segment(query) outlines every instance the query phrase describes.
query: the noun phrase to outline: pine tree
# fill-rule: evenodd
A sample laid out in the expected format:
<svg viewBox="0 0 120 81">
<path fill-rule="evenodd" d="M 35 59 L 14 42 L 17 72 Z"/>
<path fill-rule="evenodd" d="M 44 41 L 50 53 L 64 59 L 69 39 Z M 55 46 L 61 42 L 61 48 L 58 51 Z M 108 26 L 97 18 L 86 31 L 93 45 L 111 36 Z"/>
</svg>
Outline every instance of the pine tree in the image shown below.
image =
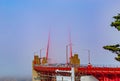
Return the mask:
<svg viewBox="0 0 120 81">
<path fill-rule="evenodd" d="M 116 58 L 115 56 L 115 60 L 116 60 L 120 62 L 120 45 L 118 44 L 114 45 L 110 45 L 104 46 L 102 47 L 106 50 L 108 50 L 118 55 L 117 56 Z M 119 32 L 120 30 L 120 14 L 117 14 L 119 15 L 112 17 L 116 20 L 115 21 L 111 23 L 111 27 L 115 27 Z"/>
</svg>

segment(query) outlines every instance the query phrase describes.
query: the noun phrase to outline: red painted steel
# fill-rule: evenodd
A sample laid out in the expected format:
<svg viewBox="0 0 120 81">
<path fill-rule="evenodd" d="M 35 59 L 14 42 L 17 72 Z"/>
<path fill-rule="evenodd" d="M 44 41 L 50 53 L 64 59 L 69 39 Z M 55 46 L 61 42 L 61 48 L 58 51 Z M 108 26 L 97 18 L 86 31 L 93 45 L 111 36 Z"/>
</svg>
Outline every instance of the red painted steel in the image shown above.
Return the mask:
<svg viewBox="0 0 120 81">
<path fill-rule="evenodd" d="M 97 67 L 87 66 L 85 67 L 75 67 L 75 73 L 77 76 L 86 75 L 93 75 L 94 76 L 98 79 L 100 80 L 98 81 L 120 81 L 120 67 Z M 34 69 L 38 72 L 43 72 L 44 74 L 48 74 L 49 72 L 49 75 L 55 75 L 55 73 L 56 75 L 55 70 L 59 69 L 57 70 L 61 70 L 70 71 L 71 69 L 71 67 L 62 67 L 48 66 L 34 66 Z"/>
<path fill-rule="evenodd" d="M 72 47 L 71 36 L 71 32 L 69 30 L 69 36 L 70 48 L 70 57 L 72 57 Z"/>
<path fill-rule="evenodd" d="M 46 53 L 46 58 L 48 61 L 48 56 L 49 50 L 50 38 L 50 33 L 49 31 L 48 41 Z"/>
</svg>

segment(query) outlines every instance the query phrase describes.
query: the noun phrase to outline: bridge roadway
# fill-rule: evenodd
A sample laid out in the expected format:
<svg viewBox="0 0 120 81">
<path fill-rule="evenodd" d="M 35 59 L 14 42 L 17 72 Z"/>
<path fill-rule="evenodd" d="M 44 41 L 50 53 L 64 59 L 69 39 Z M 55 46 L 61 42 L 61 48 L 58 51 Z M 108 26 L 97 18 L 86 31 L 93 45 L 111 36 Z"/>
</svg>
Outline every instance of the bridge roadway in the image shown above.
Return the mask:
<svg viewBox="0 0 120 81">
<path fill-rule="evenodd" d="M 120 67 L 97 67 L 93 66 L 95 67 L 90 66 L 86 66 L 82 67 L 83 66 L 79 67 L 75 67 L 75 73 L 81 73 L 86 74 L 84 73 L 89 74 L 111 74 L 116 75 L 114 74 L 119 75 L 120 75 Z M 67 67 L 63 66 L 65 67 L 59 66 L 34 66 L 34 69 L 39 72 L 55 72 L 55 70 L 59 69 L 57 70 L 61 70 L 70 71 L 71 69 L 71 67 Z"/>
<path fill-rule="evenodd" d="M 120 67 L 96 67 L 98 66 L 94 67 L 96 66 L 93 67 L 92 65 L 87 65 L 89 66 L 85 66 L 75 67 L 75 74 L 76 78 L 81 76 L 84 75 L 92 75 L 98 79 L 100 81 L 120 81 Z M 59 66 L 44 66 L 36 65 L 38 66 L 34 66 L 34 70 L 36 70 L 38 72 L 42 73 L 44 75 L 48 75 L 53 77 L 53 76 L 57 74 L 55 71 L 58 69 L 58 70 L 69 71 L 71 70 L 71 67 L 69 67 L 65 66 L 67 67 L 63 66 L 65 67 Z M 64 73 L 62 73 L 62 75 L 66 75 L 70 76 L 70 74 Z M 49 80 L 47 81 L 51 81 L 53 80 Z"/>
</svg>

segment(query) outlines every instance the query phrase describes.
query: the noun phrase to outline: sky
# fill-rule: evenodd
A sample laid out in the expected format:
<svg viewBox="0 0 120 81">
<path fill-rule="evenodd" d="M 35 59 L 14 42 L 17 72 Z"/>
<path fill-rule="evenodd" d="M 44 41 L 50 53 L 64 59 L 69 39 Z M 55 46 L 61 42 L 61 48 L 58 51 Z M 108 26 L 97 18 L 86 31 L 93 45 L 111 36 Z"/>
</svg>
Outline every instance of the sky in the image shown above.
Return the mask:
<svg viewBox="0 0 120 81">
<path fill-rule="evenodd" d="M 105 65 L 112 66 L 110 65 L 120 66 L 120 63 L 113 59 L 116 55 L 110 52 L 103 49 L 102 47 L 105 45 L 111 45 L 116 44 L 120 42 L 120 32 L 116 31 L 118 30 L 110 26 L 111 22 L 114 21 L 113 16 L 118 14 L 119 12 L 120 14 L 120 0 L 66 0 L 0 0 L 0 76 L 31 76 L 32 74 L 32 62 L 34 55 L 34 53 L 38 53 L 39 56 L 39 50 L 42 49 L 42 56 L 45 56 L 46 49 L 48 38 L 48 34 L 50 30 L 50 49 L 49 58 L 51 63 L 64 63 L 66 62 L 65 58 L 65 51 L 66 47 L 69 43 L 69 31 L 71 32 L 71 36 L 73 51 L 73 53 L 78 53 L 80 60 L 80 64 L 88 64 L 88 50 L 90 50 L 91 64 L 96 65 Z"/>
</svg>

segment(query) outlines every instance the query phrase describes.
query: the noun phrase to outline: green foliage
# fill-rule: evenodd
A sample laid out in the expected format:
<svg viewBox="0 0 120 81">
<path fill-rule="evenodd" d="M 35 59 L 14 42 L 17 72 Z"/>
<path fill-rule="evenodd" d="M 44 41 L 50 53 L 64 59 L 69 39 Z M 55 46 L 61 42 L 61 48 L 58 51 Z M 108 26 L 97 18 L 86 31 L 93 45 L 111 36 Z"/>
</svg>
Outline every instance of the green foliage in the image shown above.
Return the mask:
<svg viewBox="0 0 120 81">
<path fill-rule="evenodd" d="M 117 14 L 119 15 L 112 17 L 116 20 L 110 24 L 112 25 L 110 26 L 117 28 L 118 31 L 120 31 L 120 14 Z"/>
<path fill-rule="evenodd" d="M 114 45 L 109 45 L 102 47 L 107 50 L 108 50 L 117 54 L 120 54 L 120 47 L 119 49 L 120 45 L 118 44 Z"/>
<path fill-rule="evenodd" d="M 120 55 L 119 53 L 117 57 L 114 58 L 118 61 L 120 61 Z"/>
<path fill-rule="evenodd" d="M 102 47 L 106 50 L 108 50 L 118 55 L 117 56 L 116 58 L 115 56 L 115 60 L 120 61 L 120 45 L 118 44 L 114 45 L 110 45 L 104 46 Z M 117 14 L 119 15 L 112 17 L 116 20 L 110 24 L 112 25 L 110 26 L 115 27 L 119 32 L 120 30 L 120 14 Z"/>
<path fill-rule="evenodd" d="M 120 14 L 118 14 L 118 15 L 113 17 L 114 19 L 119 20 L 120 18 Z"/>
<path fill-rule="evenodd" d="M 112 52 L 117 54 L 117 57 L 115 57 L 115 60 L 120 61 L 120 47 L 119 49 L 120 45 L 118 44 L 114 45 L 109 45 L 102 47 L 106 50 L 108 50 Z"/>
</svg>

